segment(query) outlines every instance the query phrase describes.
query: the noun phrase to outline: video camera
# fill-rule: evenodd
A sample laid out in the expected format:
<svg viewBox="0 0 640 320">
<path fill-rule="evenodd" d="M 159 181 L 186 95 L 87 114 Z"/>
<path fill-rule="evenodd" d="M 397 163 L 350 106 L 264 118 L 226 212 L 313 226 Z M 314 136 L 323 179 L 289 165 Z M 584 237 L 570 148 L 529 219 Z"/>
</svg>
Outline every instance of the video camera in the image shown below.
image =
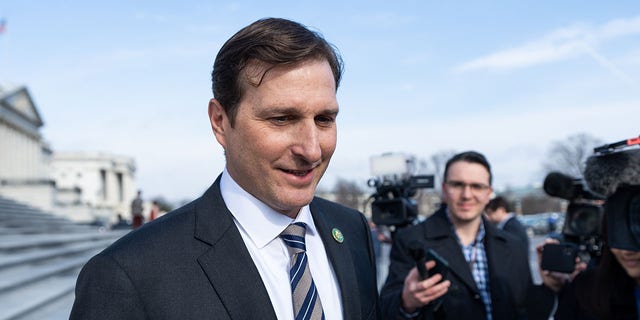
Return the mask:
<svg viewBox="0 0 640 320">
<path fill-rule="evenodd" d="M 594 149 L 594 154 L 587 159 L 584 175 L 586 186 L 580 180 L 555 173 L 550 173 L 545 180 L 544 190 L 550 195 L 570 200 L 562 236 L 568 241 L 577 240 L 578 246 L 584 246 L 591 255 L 598 254 L 602 248 L 602 234 L 606 231 L 606 242 L 608 247 L 633 251 L 640 251 L 640 137 L 602 145 Z M 547 258 L 547 267 L 551 263 L 552 267 L 562 265 L 568 266 L 570 253 L 565 249 L 549 251 L 563 252 L 557 256 L 565 256 L 564 263 L 556 259 Z M 543 254 L 543 262 L 545 262 L 546 245 Z M 604 219 L 605 230 L 600 229 Z M 562 271 L 557 269 L 554 271 L 571 272 L 571 270 Z M 555 270 L 550 268 L 546 270 Z"/>
<path fill-rule="evenodd" d="M 561 242 L 565 242 L 563 252 L 570 256 L 580 255 L 584 261 L 601 255 L 602 243 L 600 228 L 603 211 L 602 204 L 606 198 L 601 195 L 597 194 L 588 189 L 588 188 L 581 179 L 568 176 L 558 172 L 551 172 L 546 177 L 543 186 L 544 191 L 550 196 L 564 199 L 570 201 L 565 213 L 565 220 L 561 234 Z M 571 252 L 572 248 L 576 252 Z M 573 260 L 570 265 L 573 266 Z"/>
<path fill-rule="evenodd" d="M 606 228 L 607 245 L 612 248 L 634 251 L 640 251 L 640 137 L 638 137 L 600 146 L 594 149 L 594 154 L 587 160 L 584 177 L 591 190 L 606 197 L 604 212 Z"/>
<path fill-rule="evenodd" d="M 417 190 L 423 188 L 433 188 L 434 184 L 434 175 L 412 175 L 415 170 L 415 159 L 414 157 L 396 153 L 388 153 L 380 156 L 372 157 L 370 161 L 371 169 L 372 174 L 377 177 L 369 180 L 367 185 L 376 188 L 376 192 L 369 197 L 375 199 L 372 203 L 372 220 L 377 225 L 383 225 L 401 227 L 412 223 L 418 217 L 418 206 L 416 202 L 412 197 L 416 195 Z"/>
</svg>

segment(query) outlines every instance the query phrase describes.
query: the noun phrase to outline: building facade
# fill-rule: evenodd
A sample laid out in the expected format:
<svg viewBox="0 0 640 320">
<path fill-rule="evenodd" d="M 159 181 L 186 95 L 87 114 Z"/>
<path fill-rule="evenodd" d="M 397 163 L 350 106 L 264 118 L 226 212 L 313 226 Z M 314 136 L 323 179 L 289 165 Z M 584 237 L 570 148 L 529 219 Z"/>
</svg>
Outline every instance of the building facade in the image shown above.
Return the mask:
<svg viewBox="0 0 640 320">
<path fill-rule="evenodd" d="M 88 152 L 53 152 L 39 131 L 44 123 L 26 87 L 12 87 L 0 84 L 0 195 L 77 221 L 86 222 L 99 221 L 106 222 L 114 220 L 118 212 L 125 218 L 130 214 L 129 205 L 137 192 L 134 179 L 136 168 L 133 158 L 104 153 Z"/>
<path fill-rule="evenodd" d="M 40 133 L 43 122 L 26 87 L 9 87 L 0 85 L 0 194 L 7 197 L 23 202 L 47 211 L 51 210 L 55 193 L 55 183 L 49 173 L 52 152 Z"/>
<path fill-rule="evenodd" d="M 134 160 L 128 157 L 96 152 L 55 152 L 51 161 L 52 175 L 56 184 L 56 193 L 55 206 L 61 211 L 67 211 L 66 215 L 75 220 L 92 220 L 111 221 L 119 214 L 126 218 L 130 213 L 129 205 L 137 193 L 134 179 L 136 168 Z M 82 215 L 79 208 L 84 208 Z"/>
</svg>

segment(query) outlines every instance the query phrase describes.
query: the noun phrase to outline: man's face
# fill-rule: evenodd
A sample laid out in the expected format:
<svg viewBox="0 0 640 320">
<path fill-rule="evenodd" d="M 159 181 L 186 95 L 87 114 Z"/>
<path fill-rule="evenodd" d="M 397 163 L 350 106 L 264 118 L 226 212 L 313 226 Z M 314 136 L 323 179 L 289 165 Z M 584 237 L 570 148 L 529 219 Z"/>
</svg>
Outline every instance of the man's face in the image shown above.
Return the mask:
<svg viewBox="0 0 640 320">
<path fill-rule="evenodd" d="M 501 222 L 503 220 L 507 213 L 505 209 L 501 207 L 499 207 L 494 210 L 488 209 L 486 209 L 486 215 L 489 220 L 490 221 L 496 224 Z"/>
<path fill-rule="evenodd" d="M 458 161 L 451 164 L 448 170 L 446 179 L 442 186 L 444 197 L 447 204 L 449 212 L 454 222 L 469 222 L 479 218 L 482 214 L 484 208 L 490 199 L 492 189 L 489 183 L 489 173 L 485 167 L 479 164 L 462 161 Z"/>
<path fill-rule="evenodd" d="M 227 171 L 242 188 L 275 210 L 291 217 L 295 217 L 302 206 L 307 205 L 312 199 L 315 193 L 316 187 L 327 168 L 331 157 L 336 147 L 338 103 L 336 97 L 336 88 L 331 68 L 326 60 L 311 60 L 289 66 L 277 66 L 267 71 L 259 86 L 244 84 L 245 92 L 239 104 L 234 126 L 229 123 L 229 119 L 215 99 L 210 102 L 209 113 L 216 138 L 225 150 Z"/>
</svg>

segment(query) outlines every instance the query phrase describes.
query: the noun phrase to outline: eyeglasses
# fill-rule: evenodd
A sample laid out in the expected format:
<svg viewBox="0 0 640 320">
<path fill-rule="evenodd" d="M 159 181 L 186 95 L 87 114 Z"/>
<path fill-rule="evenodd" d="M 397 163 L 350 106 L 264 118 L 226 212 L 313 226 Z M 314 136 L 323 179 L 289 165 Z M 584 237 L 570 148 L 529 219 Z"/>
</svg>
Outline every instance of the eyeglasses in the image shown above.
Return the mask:
<svg viewBox="0 0 640 320">
<path fill-rule="evenodd" d="M 478 183 L 469 183 L 469 184 L 459 181 L 445 181 L 446 185 L 453 190 L 457 192 L 461 192 L 467 188 L 468 187 L 470 188 L 473 193 L 478 193 L 486 191 L 490 189 L 490 186 L 486 184 Z"/>
</svg>

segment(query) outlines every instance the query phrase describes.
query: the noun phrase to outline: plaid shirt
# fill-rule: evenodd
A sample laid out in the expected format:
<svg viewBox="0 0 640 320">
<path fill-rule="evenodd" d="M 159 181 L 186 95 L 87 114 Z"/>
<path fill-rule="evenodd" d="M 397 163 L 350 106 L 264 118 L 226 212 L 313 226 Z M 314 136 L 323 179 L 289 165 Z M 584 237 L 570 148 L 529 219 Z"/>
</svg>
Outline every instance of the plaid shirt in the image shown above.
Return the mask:
<svg viewBox="0 0 640 320">
<path fill-rule="evenodd" d="M 466 261 L 468 262 L 475 282 L 479 290 L 479 292 L 486 309 L 487 320 L 492 320 L 492 311 L 490 291 L 488 268 L 486 254 L 486 250 L 483 242 L 485 235 L 484 223 L 481 222 L 476 238 L 472 243 L 466 246 L 462 244 L 457 234 L 453 225 L 449 219 L 456 238 L 461 248 Z"/>
</svg>

